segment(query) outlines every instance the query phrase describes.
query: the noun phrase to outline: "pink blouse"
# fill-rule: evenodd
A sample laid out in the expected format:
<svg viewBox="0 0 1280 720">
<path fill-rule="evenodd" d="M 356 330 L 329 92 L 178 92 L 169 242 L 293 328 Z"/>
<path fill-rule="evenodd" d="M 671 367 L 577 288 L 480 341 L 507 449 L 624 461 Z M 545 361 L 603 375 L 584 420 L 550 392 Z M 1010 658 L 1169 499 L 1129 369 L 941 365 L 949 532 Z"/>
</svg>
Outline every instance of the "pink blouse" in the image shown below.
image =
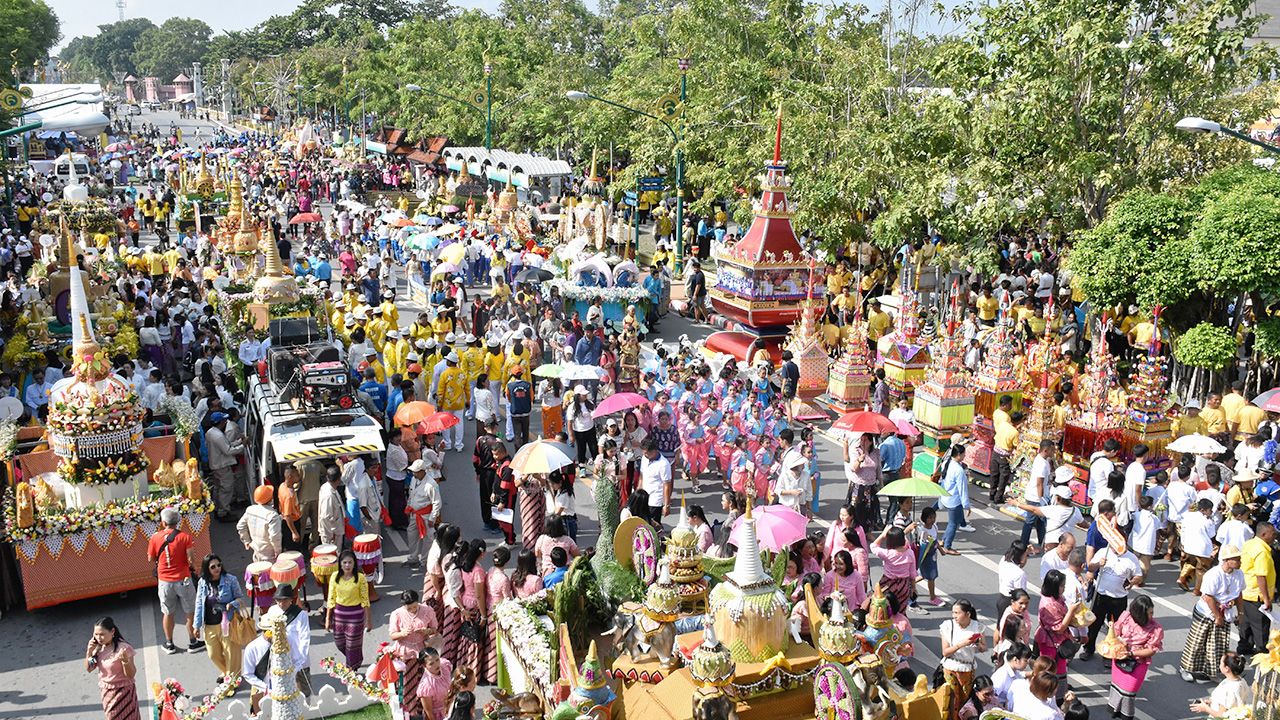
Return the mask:
<svg viewBox="0 0 1280 720">
<path fill-rule="evenodd" d="M 1041 647 L 1055 646 L 1070 638 L 1070 629 L 1068 628 L 1056 633 L 1053 628 L 1060 624 L 1065 617 L 1069 609 L 1061 598 L 1043 597 L 1038 613 L 1039 626 L 1035 638 L 1037 645 Z"/>
<path fill-rule="evenodd" d="M 840 577 L 839 591 L 845 596 L 849 609 L 855 609 L 861 607 L 867 599 L 867 594 L 865 589 L 866 583 L 864 579 L 855 568 L 849 575 Z M 817 599 L 822 600 L 830 596 L 835 590 L 836 571 L 832 570 L 825 574 Z"/>
<path fill-rule="evenodd" d="M 420 602 L 416 613 L 410 613 L 407 607 L 399 607 L 391 613 L 389 623 L 389 633 L 410 632 L 413 633 L 396 641 L 401 651 L 396 653 L 403 659 L 416 658 L 425 646 L 425 638 L 428 632 L 438 630 L 438 622 L 434 611 Z"/>
<path fill-rule="evenodd" d="M 491 613 L 496 605 L 503 601 L 512 597 L 514 592 L 512 582 L 508 575 L 501 568 L 493 568 L 489 571 L 487 583 L 487 592 L 488 608 Z"/>
<path fill-rule="evenodd" d="M 487 572 L 477 564 L 470 572 L 462 572 L 461 575 L 463 588 L 462 605 L 467 610 L 478 610 L 480 606 L 479 600 L 482 596 L 487 598 L 488 594 L 487 581 Z"/>
<path fill-rule="evenodd" d="M 558 538 L 543 535 L 538 538 L 534 548 L 535 554 L 539 559 L 539 568 L 541 575 L 546 576 L 554 569 L 550 556 L 552 550 L 556 547 L 564 548 L 569 559 L 575 558 L 579 553 L 578 547 L 571 537 L 565 536 Z"/>
<path fill-rule="evenodd" d="M 545 589 L 542 576 L 537 575 L 528 575 L 520 586 L 515 586 L 515 596 L 521 599 L 536 595 Z"/>
<path fill-rule="evenodd" d="M 914 580 L 916 573 L 916 563 L 915 554 L 907 547 L 891 550 L 878 545 L 872 545 L 871 550 L 883 563 L 885 576 L 892 578 L 908 577 Z"/>
<path fill-rule="evenodd" d="M 99 685 L 101 689 L 116 688 L 134 684 L 135 679 L 128 676 L 124 671 L 123 664 L 124 659 L 131 658 L 135 655 L 135 650 L 128 642 L 120 641 L 117 648 L 109 645 L 100 650 L 96 656 L 98 661 Z"/>
<path fill-rule="evenodd" d="M 440 674 L 432 674 L 424 670 L 421 680 L 418 685 L 416 694 L 425 704 L 429 703 L 432 717 L 438 720 L 445 717 L 445 704 L 452 677 L 453 665 L 448 659 L 440 658 Z"/>
<path fill-rule="evenodd" d="M 1163 646 L 1164 631 L 1161 625 L 1154 620 L 1150 620 L 1146 626 L 1139 625 L 1126 610 L 1116 621 L 1112 627 L 1117 638 L 1127 646 L 1131 651 L 1145 649 L 1161 650 Z"/>
</svg>

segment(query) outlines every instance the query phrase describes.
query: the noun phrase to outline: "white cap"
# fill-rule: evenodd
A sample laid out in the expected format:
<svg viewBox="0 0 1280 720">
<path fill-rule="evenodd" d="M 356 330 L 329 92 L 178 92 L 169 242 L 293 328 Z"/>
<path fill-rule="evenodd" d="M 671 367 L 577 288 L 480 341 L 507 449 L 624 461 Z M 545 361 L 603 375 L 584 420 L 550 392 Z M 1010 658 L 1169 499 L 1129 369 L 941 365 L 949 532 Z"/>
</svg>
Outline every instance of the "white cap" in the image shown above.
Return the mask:
<svg viewBox="0 0 1280 720">
<path fill-rule="evenodd" d="M 1057 498 L 1070 499 L 1072 498 L 1072 493 L 1070 489 L 1064 485 L 1058 485 L 1052 489 L 1052 495 Z"/>
<path fill-rule="evenodd" d="M 606 422 L 606 427 L 618 427 L 618 421 L 614 418 L 610 417 Z"/>
<path fill-rule="evenodd" d="M 455 363 L 459 362 L 459 357 L 456 352 L 452 351 L 445 357 L 447 361 Z"/>
<path fill-rule="evenodd" d="M 574 393 L 577 395 L 584 396 L 588 395 L 588 392 L 584 385 L 579 384 L 574 387 Z"/>
<path fill-rule="evenodd" d="M 401 338 L 401 333 L 397 330 L 391 330 L 387 333 L 387 337 L 397 339 Z"/>
<path fill-rule="evenodd" d="M 437 343 L 434 337 L 428 337 L 424 343 L 424 347 L 428 348 L 432 348 L 436 347 Z"/>
<path fill-rule="evenodd" d="M 409 472 L 417 472 L 422 471 L 426 469 L 426 464 L 420 459 L 414 460 L 408 467 Z"/>
<path fill-rule="evenodd" d="M 471 333 L 467 333 L 464 338 L 464 342 L 468 344 L 474 343 L 477 339 L 475 335 Z"/>
<path fill-rule="evenodd" d="M 1072 467 L 1065 465 L 1061 465 L 1055 471 L 1053 481 L 1056 485 L 1068 485 L 1075 477 L 1075 473 Z"/>
<path fill-rule="evenodd" d="M 406 356 L 406 360 L 411 363 L 420 361 L 420 356 L 415 352 L 409 352 Z"/>
<path fill-rule="evenodd" d="M 449 344 L 452 344 L 456 342 L 456 337 L 454 333 L 451 332 L 446 335 L 445 342 Z"/>
</svg>

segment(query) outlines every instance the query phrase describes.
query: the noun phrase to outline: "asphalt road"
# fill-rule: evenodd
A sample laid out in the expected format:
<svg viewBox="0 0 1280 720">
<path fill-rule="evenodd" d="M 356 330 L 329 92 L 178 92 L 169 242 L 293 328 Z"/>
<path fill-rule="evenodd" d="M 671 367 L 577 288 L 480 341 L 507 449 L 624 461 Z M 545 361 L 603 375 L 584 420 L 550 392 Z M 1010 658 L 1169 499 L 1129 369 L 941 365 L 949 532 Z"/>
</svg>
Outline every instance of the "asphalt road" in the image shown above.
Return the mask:
<svg viewBox="0 0 1280 720">
<path fill-rule="evenodd" d="M 83 672 L 82 656 L 95 619 L 107 614 L 115 618 L 125 637 L 138 648 L 140 695 L 154 682 L 174 676 L 198 697 L 212 689 L 216 672 L 204 652 L 168 656 L 161 651 L 160 611 L 154 592 L 145 590 L 67 604 L 30 613 L 16 612 L 0 620 L 0 635 L 9 651 L 0 653 L 0 720 L 41 717 L 50 720 L 68 720 L 100 716 L 96 678 Z M 1175 587 L 1176 566 L 1157 561 L 1144 591 L 1156 600 L 1156 616 L 1166 630 L 1166 649 L 1156 656 L 1138 706 L 1138 716 L 1147 720 L 1169 720 L 1192 717 L 1187 701 L 1209 694 L 1210 685 L 1190 686 L 1177 677 L 1177 663 L 1189 624 L 1193 598 Z M 959 534 L 957 544 L 962 556 L 941 558 L 938 591 L 944 598 L 969 598 L 979 610 L 980 621 L 991 623 L 995 612 L 996 564 L 1009 543 L 1017 538 L 1021 524 L 982 504 L 986 492 L 974 486 L 970 494 L 976 501 L 971 520 L 979 532 Z M 483 532 L 479 518 L 478 491 L 472 475 L 469 452 L 447 454 L 446 481 L 442 486 L 445 519 L 461 526 L 464 538 L 483 538 L 493 549 L 496 537 Z M 387 638 L 387 616 L 399 604 L 394 595 L 403 588 L 421 588 L 422 574 L 400 566 L 408 551 L 403 532 L 385 530 L 386 577 L 378 589 L 384 599 L 374 605 L 375 628 L 366 642 L 366 654 Z M 1105 717 L 1109 670 L 1102 659 L 1071 664 L 1071 683 L 1080 699 L 1090 707 L 1094 718 Z M 820 517 L 833 518 L 844 495 L 839 446 L 822 438 L 819 442 L 819 458 L 824 484 L 820 489 Z M 951 613 L 947 606 L 912 618 L 916 648 L 915 669 L 928 674 L 937 664 L 940 651 L 937 628 Z M 230 568 L 242 572 L 249 559 L 231 524 L 213 524 L 213 546 Z M 670 340 L 685 334 L 696 341 L 713 330 L 671 314 L 660 324 L 659 335 Z M 598 529 L 589 491 L 579 486 L 580 546 L 593 545 Z M 313 619 L 312 671 L 321 684 L 331 683 L 318 668 L 320 658 L 337 654 L 330 638 Z M 705 482 L 701 494 L 681 487 L 689 502 L 703 504 L 713 522 L 718 512 L 718 488 Z M 146 113 L 139 118 L 167 128 L 176 113 Z M 401 315 L 406 325 L 416 316 L 417 308 L 403 301 Z M 1035 558 L 1027 566 L 1028 578 L 1040 577 Z M 206 123 L 180 121 L 185 133 Z M 466 448 L 474 441 L 472 423 L 466 424 Z M 187 639 L 181 626 L 175 633 L 180 647 Z M 313 586 L 309 594 L 314 602 L 319 597 Z M 541 423 L 536 417 L 531 423 L 536 432 Z M 991 671 L 984 658 L 980 672 Z"/>
</svg>

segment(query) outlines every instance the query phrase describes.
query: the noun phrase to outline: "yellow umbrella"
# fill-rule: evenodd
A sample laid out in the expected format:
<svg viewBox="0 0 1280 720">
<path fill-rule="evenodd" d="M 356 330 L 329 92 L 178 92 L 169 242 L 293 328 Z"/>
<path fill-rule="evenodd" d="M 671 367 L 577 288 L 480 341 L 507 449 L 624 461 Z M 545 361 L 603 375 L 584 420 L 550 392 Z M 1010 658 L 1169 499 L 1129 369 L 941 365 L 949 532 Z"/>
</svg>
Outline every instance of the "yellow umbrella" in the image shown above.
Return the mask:
<svg viewBox="0 0 1280 720">
<path fill-rule="evenodd" d="M 465 251 L 465 246 L 456 242 L 447 246 L 440 252 L 439 257 L 441 261 L 455 264 L 460 266 L 462 262 Z"/>
<path fill-rule="evenodd" d="M 518 450 L 512 460 L 511 465 L 512 469 L 522 475 L 537 474 L 546 474 L 573 463 L 568 447 L 560 443 L 540 439 L 525 445 Z"/>
</svg>

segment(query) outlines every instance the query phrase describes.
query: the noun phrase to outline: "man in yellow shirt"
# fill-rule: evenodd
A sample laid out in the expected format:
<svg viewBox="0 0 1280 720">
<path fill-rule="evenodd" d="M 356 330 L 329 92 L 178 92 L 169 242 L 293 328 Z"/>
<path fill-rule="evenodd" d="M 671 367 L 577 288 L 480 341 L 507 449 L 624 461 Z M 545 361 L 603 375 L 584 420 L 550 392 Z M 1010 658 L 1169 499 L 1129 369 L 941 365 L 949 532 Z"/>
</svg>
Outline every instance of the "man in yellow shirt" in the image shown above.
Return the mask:
<svg viewBox="0 0 1280 720">
<path fill-rule="evenodd" d="M 1156 334 L 1156 326 L 1152 321 L 1144 318 L 1135 323 L 1129 331 L 1127 335 L 1128 340 L 1132 348 L 1139 353 L 1145 353 L 1149 352 Z"/>
<path fill-rule="evenodd" d="M 993 428 L 997 428 L 1002 425 L 1011 423 L 1011 414 L 1013 407 L 1013 398 L 1009 395 L 1001 395 L 998 401 L 998 406 L 992 416 Z"/>
<path fill-rule="evenodd" d="M 406 371 L 410 349 L 408 341 L 403 338 L 401 332 L 395 328 L 387 332 L 385 342 L 383 346 L 383 355 L 387 373 L 391 375 L 401 374 L 402 378 Z"/>
<path fill-rule="evenodd" d="M 1205 421 L 1201 416 L 1201 404 L 1195 400 L 1189 400 L 1184 407 L 1182 414 L 1174 419 L 1171 430 L 1175 438 L 1195 434 L 1207 434 Z"/>
<path fill-rule="evenodd" d="M 999 301 L 993 296 L 991 287 L 989 285 L 983 287 L 981 296 L 976 301 L 979 319 L 985 326 L 993 326 L 998 318 L 999 308 Z"/>
<path fill-rule="evenodd" d="M 1267 418 L 1267 412 L 1251 403 L 1247 403 L 1237 412 L 1236 435 L 1236 440 L 1242 440 L 1257 433 L 1260 426 Z"/>
<path fill-rule="evenodd" d="M 852 283 L 852 273 L 848 270 L 847 261 L 841 260 L 833 271 L 827 274 L 826 283 L 828 293 L 838 295 Z"/>
<path fill-rule="evenodd" d="M 366 335 L 375 348 L 381 350 L 386 340 L 388 332 L 392 328 L 384 318 L 381 306 L 372 309 L 373 319 L 366 324 Z"/>
<path fill-rule="evenodd" d="M 991 502 L 995 504 L 1001 504 L 1005 502 L 1005 491 L 1013 476 L 1011 461 L 1019 440 L 1019 434 L 1018 427 L 1023 419 L 1023 413 L 1016 411 L 1010 415 L 1010 422 L 995 427 L 994 447 L 992 458 L 992 471 L 990 497 Z"/>
<path fill-rule="evenodd" d="M 166 270 L 164 257 L 160 254 L 148 249 L 144 256 L 149 274 L 153 283 L 158 281 L 166 275 Z"/>
<path fill-rule="evenodd" d="M 1222 399 L 1221 405 L 1226 415 L 1227 424 L 1230 431 L 1235 432 L 1238 421 L 1238 414 L 1242 408 L 1248 404 L 1243 394 L 1244 381 L 1237 380 L 1233 382 L 1224 395 Z"/>
<path fill-rule="evenodd" d="M 491 386 L 505 387 L 507 378 L 504 372 L 505 358 L 500 342 L 496 339 L 490 339 L 487 343 L 487 352 L 484 358 L 486 371 Z"/>
<path fill-rule="evenodd" d="M 382 294 L 383 302 L 379 307 L 381 308 L 383 317 L 387 322 L 391 328 L 398 328 L 400 320 L 398 309 L 395 303 L 395 292 L 387 288 Z"/>
<path fill-rule="evenodd" d="M 1270 622 L 1267 615 L 1272 609 L 1272 593 L 1276 580 L 1276 572 L 1272 551 L 1272 543 L 1277 532 L 1270 523 L 1262 522 L 1256 528 L 1254 537 L 1245 542 L 1241 550 L 1241 569 L 1245 577 L 1245 587 L 1241 595 L 1243 611 L 1240 626 L 1240 640 L 1238 649 L 1244 653 L 1251 654 L 1264 652 L 1271 631 Z"/>
<path fill-rule="evenodd" d="M 1211 436 L 1219 435 L 1228 432 L 1226 411 L 1222 408 L 1222 396 L 1218 393 L 1211 393 L 1206 400 L 1206 407 L 1200 411 L 1200 416 L 1205 424 L 1205 433 Z"/>
<path fill-rule="evenodd" d="M 882 310 L 880 302 L 874 299 L 871 303 L 871 309 L 867 319 L 867 330 L 868 340 L 872 343 L 876 342 L 892 328 L 893 324 L 892 320 L 887 313 Z"/>
<path fill-rule="evenodd" d="M 463 416 L 470 397 L 465 374 L 458 366 L 460 359 L 456 352 L 450 351 L 446 357 L 447 365 L 440 377 L 437 387 L 438 408 L 443 411 L 452 413 L 459 421 L 453 428 L 446 429 L 441 435 L 446 449 L 463 450 Z"/>
</svg>

